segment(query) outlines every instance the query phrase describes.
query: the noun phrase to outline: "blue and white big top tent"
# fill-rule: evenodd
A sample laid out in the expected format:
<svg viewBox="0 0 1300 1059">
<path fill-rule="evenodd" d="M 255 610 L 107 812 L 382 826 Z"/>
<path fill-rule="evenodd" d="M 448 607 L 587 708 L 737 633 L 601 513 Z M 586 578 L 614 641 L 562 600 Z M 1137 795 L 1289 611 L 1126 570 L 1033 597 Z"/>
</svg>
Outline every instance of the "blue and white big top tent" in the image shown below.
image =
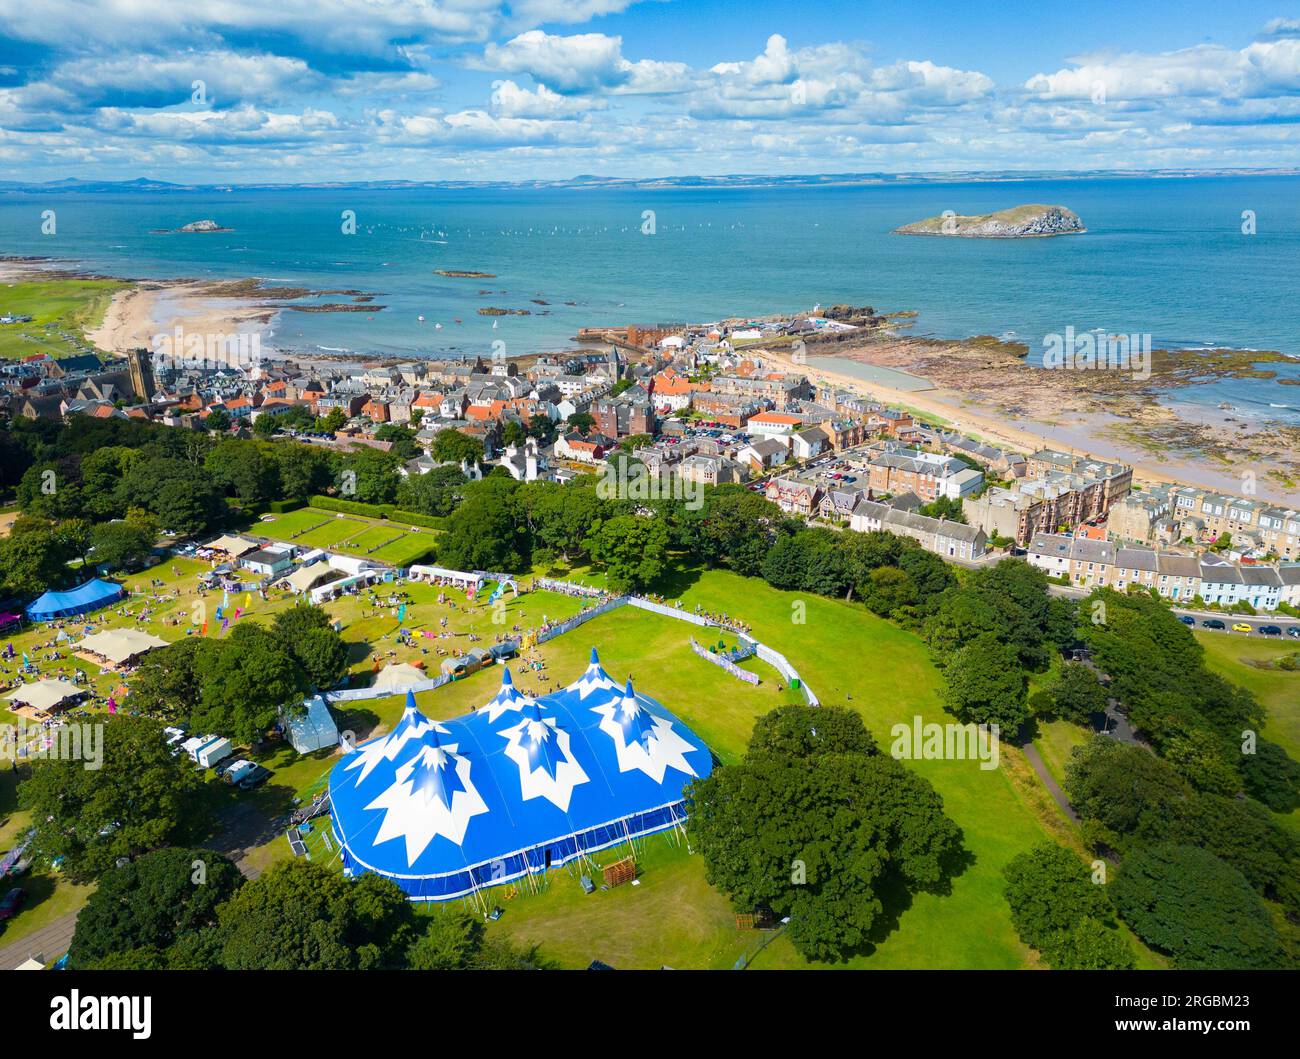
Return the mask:
<svg viewBox="0 0 1300 1059">
<path fill-rule="evenodd" d="M 409 692 L 403 718 L 392 732 L 359 746 L 332 769 L 329 785 L 333 826 L 347 872 L 374 872 L 392 878 L 415 900 L 449 900 L 671 827 L 684 821 L 683 787 L 711 773 L 711 753 L 692 731 L 659 704 L 610 679 L 593 649 L 590 663 L 578 682 L 535 700 L 517 691 L 506 668 L 499 694 L 472 714 L 439 723 L 423 716 Z"/>
</svg>

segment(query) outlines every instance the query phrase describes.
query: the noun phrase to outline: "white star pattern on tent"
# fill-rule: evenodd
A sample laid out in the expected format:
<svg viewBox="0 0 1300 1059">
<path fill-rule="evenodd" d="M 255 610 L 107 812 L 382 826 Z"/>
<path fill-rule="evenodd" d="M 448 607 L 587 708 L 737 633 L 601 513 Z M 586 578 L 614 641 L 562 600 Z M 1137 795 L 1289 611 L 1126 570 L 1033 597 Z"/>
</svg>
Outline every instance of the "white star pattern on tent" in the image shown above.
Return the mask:
<svg viewBox="0 0 1300 1059">
<path fill-rule="evenodd" d="M 436 834 L 461 845 L 471 818 L 489 810 L 470 779 L 471 766 L 468 759 L 457 754 L 458 744 L 440 745 L 434 731 L 411 759 L 396 770 L 394 782 L 365 808 L 386 810 L 383 822 L 374 840 L 375 845 L 397 838 L 404 838 L 408 865 L 413 865 Z"/>
<path fill-rule="evenodd" d="M 525 711 L 525 718 L 518 724 L 498 733 L 509 742 L 505 754 L 518 766 L 522 800 L 526 801 L 543 796 L 563 811 L 567 811 L 574 787 L 589 781 L 589 777 L 571 753 L 569 733 L 559 729 L 554 718 L 542 718 L 537 702 L 533 702 Z"/>
<path fill-rule="evenodd" d="M 592 647 L 589 664 L 581 678 L 564 690 L 576 692 L 583 701 L 595 692 L 616 692 L 620 690 L 619 685 L 609 677 L 600 664 L 596 649 Z"/>
<path fill-rule="evenodd" d="M 630 678 L 622 697 L 591 709 L 602 718 L 598 727 L 613 740 L 620 772 L 638 769 L 657 783 L 663 782 L 666 769 L 670 766 L 692 777 L 697 775 L 686 759 L 685 754 L 695 749 L 674 730 L 671 722 L 648 711 L 637 699 Z"/>
<path fill-rule="evenodd" d="M 488 722 L 493 723 L 506 712 L 520 712 L 534 700 L 518 691 L 514 684 L 509 668 L 505 667 L 503 671 L 502 685 L 496 696 L 477 711 L 486 714 Z"/>
<path fill-rule="evenodd" d="M 448 729 L 424 716 L 417 708 L 413 693 L 408 691 L 406 706 L 401 720 L 393 732 L 357 748 L 344 765 L 346 770 L 361 769 L 356 781 L 358 785 L 384 760 L 392 762 L 411 741 L 420 739 L 428 732 L 448 734 Z"/>
</svg>

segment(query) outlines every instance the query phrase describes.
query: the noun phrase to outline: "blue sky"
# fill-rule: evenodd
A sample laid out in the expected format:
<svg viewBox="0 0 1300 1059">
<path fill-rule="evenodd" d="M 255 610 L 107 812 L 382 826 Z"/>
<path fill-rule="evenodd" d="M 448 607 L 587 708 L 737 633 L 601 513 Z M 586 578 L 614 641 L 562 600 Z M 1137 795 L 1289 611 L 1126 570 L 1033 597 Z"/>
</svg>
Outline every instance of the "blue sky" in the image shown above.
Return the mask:
<svg viewBox="0 0 1300 1059">
<path fill-rule="evenodd" d="M 236 0 L 192 4 L 163 0 L 0 0 L 0 179 L 151 177 L 183 181 L 557 178 L 583 173 L 617 175 L 1289 166 L 1300 165 L 1300 9 L 1255 3 L 1010 0 L 1001 3 L 667 0 Z"/>
</svg>

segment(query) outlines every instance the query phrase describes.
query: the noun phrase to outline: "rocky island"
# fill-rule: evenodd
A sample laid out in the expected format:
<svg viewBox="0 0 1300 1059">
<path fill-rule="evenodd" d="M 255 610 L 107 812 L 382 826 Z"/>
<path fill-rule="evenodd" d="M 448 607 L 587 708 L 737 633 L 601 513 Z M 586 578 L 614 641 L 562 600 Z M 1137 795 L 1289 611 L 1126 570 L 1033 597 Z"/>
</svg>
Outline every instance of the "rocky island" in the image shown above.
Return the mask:
<svg viewBox="0 0 1300 1059">
<path fill-rule="evenodd" d="M 179 228 L 173 230 L 169 229 L 155 229 L 152 234 L 172 234 L 177 233 L 184 234 L 226 232 L 234 230 L 223 226 L 210 219 L 204 219 L 187 223 Z"/>
<path fill-rule="evenodd" d="M 896 228 L 893 234 L 939 236 L 973 238 L 1033 238 L 1082 233 L 1086 231 L 1080 218 L 1071 209 L 1058 205 L 1029 204 L 1018 206 L 984 215 L 960 215 L 948 210 L 943 214 Z"/>
</svg>

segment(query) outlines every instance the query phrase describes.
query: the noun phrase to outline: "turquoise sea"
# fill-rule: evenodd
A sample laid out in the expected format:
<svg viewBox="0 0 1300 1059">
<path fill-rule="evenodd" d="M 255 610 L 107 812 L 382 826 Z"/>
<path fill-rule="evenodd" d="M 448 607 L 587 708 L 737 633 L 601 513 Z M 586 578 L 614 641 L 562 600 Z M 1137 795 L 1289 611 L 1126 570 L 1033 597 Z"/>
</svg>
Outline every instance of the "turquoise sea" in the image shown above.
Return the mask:
<svg viewBox="0 0 1300 1059">
<path fill-rule="evenodd" d="M 0 254 L 53 256 L 85 268 L 132 277 L 261 277 L 272 283 L 372 291 L 382 312 L 281 315 L 272 343 L 287 348 L 430 356 L 485 352 L 499 339 L 511 354 L 563 348 L 581 326 L 699 320 L 804 309 L 839 302 L 919 312 L 913 331 L 945 338 L 988 333 L 1023 340 L 1037 356 L 1045 334 L 1064 332 L 1151 333 L 1155 346 L 1272 349 L 1300 356 L 1294 297 L 1300 288 L 1300 177 L 1208 177 L 1181 179 L 1098 179 L 761 189 L 568 190 L 300 189 L 213 192 L 7 193 L 0 195 Z M 1064 204 L 1078 212 L 1089 229 L 1085 235 L 1033 240 L 965 240 L 892 236 L 899 224 L 944 212 L 981 213 L 1029 202 Z M 1196 389 L 1195 401 L 1233 403 L 1249 416 L 1300 420 L 1300 389 L 1273 383 L 1231 382 Z M 203 235 L 151 234 L 204 217 L 233 230 Z M 451 279 L 433 274 L 436 268 L 494 272 L 495 279 Z M 480 306 L 529 309 L 532 315 L 486 318 L 475 313 Z M 57 235 L 41 234 L 42 211 L 56 210 Z M 1256 234 L 1243 234 L 1243 211 L 1253 211 Z M 344 234 L 344 210 L 356 214 L 356 234 Z M 642 234 L 647 211 L 653 212 L 654 234 Z"/>
</svg>

